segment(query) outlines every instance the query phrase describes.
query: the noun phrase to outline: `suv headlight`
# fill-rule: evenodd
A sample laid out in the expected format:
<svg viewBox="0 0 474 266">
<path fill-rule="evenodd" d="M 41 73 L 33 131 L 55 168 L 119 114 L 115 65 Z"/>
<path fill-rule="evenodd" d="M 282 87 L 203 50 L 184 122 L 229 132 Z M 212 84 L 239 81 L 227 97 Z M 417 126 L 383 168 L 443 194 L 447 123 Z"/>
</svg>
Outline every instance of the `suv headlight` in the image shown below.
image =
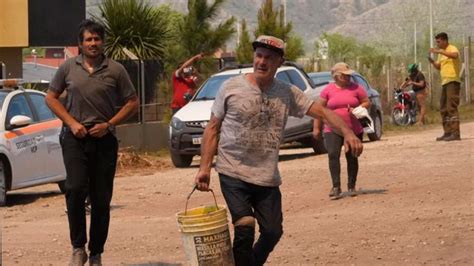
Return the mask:
<svg viewBox="0 0 474 266">
<path fill-rule="evenodd" d="M 173 117 L 170 124 L 172 128 L 178 131 L 183 129 L 185 125 L 185 123 L 179 119 L 175 117 Z"/>
</svg>

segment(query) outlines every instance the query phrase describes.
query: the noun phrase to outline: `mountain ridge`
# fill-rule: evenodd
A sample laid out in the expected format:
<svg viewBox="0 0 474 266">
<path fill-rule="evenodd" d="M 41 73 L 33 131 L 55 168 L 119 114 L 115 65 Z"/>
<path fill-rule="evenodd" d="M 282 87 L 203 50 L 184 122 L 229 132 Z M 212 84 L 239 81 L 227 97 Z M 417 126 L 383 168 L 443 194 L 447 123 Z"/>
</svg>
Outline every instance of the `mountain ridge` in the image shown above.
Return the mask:
<svg viewBox="0 0 474 266">
<path fill-rule="evenodd" d="M 312 53 L 315 41 L 323 32 L 338 33 L 347 36 L 351 36 L 363 42 L 386 43 L 390 49 L 399 49 L 401 40 L 413 42 L 414 37 L 406 37 L 414 35 L 414 20 L 418 22 L 417 36 L 421 39 L 429 27 L 429 15 L 427 9 L 428 0 L 412 1 L 402 0 L 287 0 L 287 21 L 292 21 L 294 32 L 304 40 L 307 55 Z M 433 0 L 434 26 L 437 30 L 446 31 L 457 37 L 461 34 L 468 36 L 474 35 L 474 1 L 466 0 L 453 0 L 449 1 Z M 223 5 L 217 18 L 216 24 L 232 16 L 240 20 L 245 19 L 249 29 L 249 33 L 253 36 L 253 30 L 257 25 L 257 12 L 264 0 L 228 0 Z M 154 6 L 168 4 L 173 9 L 183 13 L 187 13 L 187 0 L 147 0 Z M 98 13 L 98 6 L 103 0 L 86 0 L 87 13 Z M 229 48 L 233 48 L 237 41 L 237 33 L 229 44 Z M 448 21 L 449 15 L 442 15 L 448 11 L 453 14 L 452 21 Z M 275 8 L 285 1 L 283 1 L 273 0 Z"/>
</svg>

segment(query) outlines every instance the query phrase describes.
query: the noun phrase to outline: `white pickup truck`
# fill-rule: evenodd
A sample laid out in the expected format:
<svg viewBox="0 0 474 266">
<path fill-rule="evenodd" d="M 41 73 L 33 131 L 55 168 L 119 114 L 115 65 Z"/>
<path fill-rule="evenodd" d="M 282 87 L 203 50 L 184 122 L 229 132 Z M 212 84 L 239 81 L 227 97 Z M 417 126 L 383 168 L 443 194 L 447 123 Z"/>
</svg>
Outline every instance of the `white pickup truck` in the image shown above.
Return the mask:
<svg viewBox="0 0 474 266">
<path fill-rule="evenodd" d="M 230 69 L 225 69 L 216 74 L 212 75 L 199 89 L 191 101 L 176 113 L 172 118 L 169 129 L 170 139 L 169 147 L 173 164 L 177 167 L 186 167 L 190 166 L 193 156 L 200 154 L 200 148 L 203 132 L 210 118 L 212 106 L 216 95 L 224 81 L 234 76 L 252 72 L 254 68 L 250 65 L 243 65 L 234 67 Z M 284 132 L 284 142 L 299 141 L 313 148 L 316 153 L 325 153 L 325 148 L 322 140 L 314 141 L 312 137 L 312 131 L 313 127 L 312 118 L 306 116 L 302 118 L 289 117 Z M 287 62 L 278 69 L 275 77 L 283 81 L 294 85 L 300 89 L 310 98 L 314 100 L 318 98 L 323 86 L 318 87 L 314 87 L 313 83 L 301 67 L 293 63 Z"/>
</svg>

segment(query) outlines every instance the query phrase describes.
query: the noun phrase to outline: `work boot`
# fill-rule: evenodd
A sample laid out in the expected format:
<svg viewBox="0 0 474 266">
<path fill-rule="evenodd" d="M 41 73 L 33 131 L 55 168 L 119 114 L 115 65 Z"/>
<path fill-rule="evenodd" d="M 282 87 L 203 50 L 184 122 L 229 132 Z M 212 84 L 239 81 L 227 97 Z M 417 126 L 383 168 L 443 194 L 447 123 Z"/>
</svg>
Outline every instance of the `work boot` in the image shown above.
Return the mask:
<svg viewBox="0 0 474 266">
<path fill-rule="evenodd" d="M 74 248 L 73 251 L 69 265 L 70 266 L 83 266 L 86 262 L 88 258 L 86 252 L 84 248 Z"/>
<path fill-rule="evenodd" d="M 448 141 L 461 140 L 460 135 L 458 134 L 452 134 L 448 136 L 443 139 L 444 141 Z"/>
<path fill-rule="evenodd" d="M 436 141 L 441 141 L 446 140 L 444 139 L 450 136 L 450 134 L 449 133 L 445 133 L 441 136 L 436 138 Z"/>
<path fill-rule="evenodd" d="M 101 259 L 101 254 L 97 254 L 95 255 L 91 255 L 89 258 L 89 265 L 92 266 L 102 266 Z"/>
<path fill-rule="evenodd" d="M 329 195 L 329 197 L 337 197 L 341 194 L 341 190 L 340 187 L 333 187 L 330 192 Z"/>
</svg>

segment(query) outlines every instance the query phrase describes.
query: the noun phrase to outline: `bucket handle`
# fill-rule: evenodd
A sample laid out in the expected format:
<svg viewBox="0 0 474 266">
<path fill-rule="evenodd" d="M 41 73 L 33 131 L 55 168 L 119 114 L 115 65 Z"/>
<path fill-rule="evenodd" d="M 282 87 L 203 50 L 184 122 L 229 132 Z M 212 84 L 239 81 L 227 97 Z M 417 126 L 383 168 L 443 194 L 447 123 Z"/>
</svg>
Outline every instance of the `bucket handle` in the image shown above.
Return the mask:
<svg viewBox="0 0 474 266">
<path fill-rule="evenodd" d="M 185 209 L 185 213 L 184 213 L 186 216 L 187 212 L 188 202 L 190 198 L 193 193 L 197 188 L 197 183 L 193 188 L 193 189 L 189 194 L 187 197 L 186 202 Z M 210 191 L 212 193 L 216 207 L 217 211 L 219 209 L 216 199 L 215 195 L 212 189 L 208 189 L 208 191 Z"/>
</svg>

